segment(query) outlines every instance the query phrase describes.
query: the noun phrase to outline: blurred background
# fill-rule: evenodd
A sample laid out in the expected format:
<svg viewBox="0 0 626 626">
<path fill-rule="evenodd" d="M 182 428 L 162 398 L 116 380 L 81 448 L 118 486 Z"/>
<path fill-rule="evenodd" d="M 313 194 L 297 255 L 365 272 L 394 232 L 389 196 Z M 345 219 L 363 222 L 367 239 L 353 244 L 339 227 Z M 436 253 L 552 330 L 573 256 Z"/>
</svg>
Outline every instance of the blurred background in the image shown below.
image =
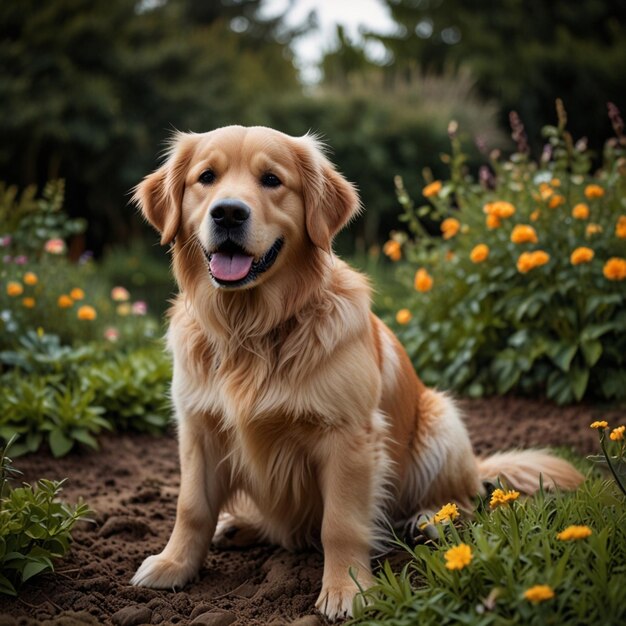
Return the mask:
<svg viewBox="0 0 626 626">
<path fill-rule="evenodd" d="M 508 114 L 517 110 L 536 151 L 541 151 L 539 128 L 555 119 L 554 100 L 563 98 L 574 138 L 587 134 L 592 148 L 599 149 L 610 132 L 605 103 L 626 104 L 626 0 L 499 0 L 87 0 L 2 0 L 0 8 L 0 180 L 22 187 L 65 178 L 65 207 L 71 216 L 86 218 L 90 227 L 70 244 L 74 258 L 89 249 L 100 259 L 113 249 L 122 274 L 128 276 L 126 250 L 132 259 L 151 254 L 162 261 L 166 255 L 154 248 L 155 237 L 128 205 L 129 189 L 156 166 L 165 141 L 173 129 L 207 131 L 226 124 L 269 125 L 290 134 L 319 133 L 326 139 L 338 168 L 359 186 L 367 211 L 337 243 L 341 253 L 359 255 L 385 240 L 401 212 L 394 193 L 393 176 L 402 175 L 409 190 L 419 195 L 424 167 L 429 166 L 437 178 L 447 171 L 438 155 L 448 149 L 447 125 L 456 119 L 469 152 L 469 167 L 477 167 L 492 149 L 511 150 Z"/>
</svg>

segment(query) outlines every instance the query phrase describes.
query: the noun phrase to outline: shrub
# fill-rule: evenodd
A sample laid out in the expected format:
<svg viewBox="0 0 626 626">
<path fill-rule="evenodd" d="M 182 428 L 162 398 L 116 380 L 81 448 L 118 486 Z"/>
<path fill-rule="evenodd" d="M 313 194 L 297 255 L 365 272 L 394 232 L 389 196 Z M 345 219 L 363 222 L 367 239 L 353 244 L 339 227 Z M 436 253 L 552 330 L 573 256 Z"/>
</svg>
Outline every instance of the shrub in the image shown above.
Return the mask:
<svg viewBox="0 0 626 626">
<path fill-rule="evenodd" d="M 466 172 L 460 140 L 452 128 L 452 154 L 445 159 L 452 167 L 449 181 L 429 181 L 423 192 L 429 204 L 415 208 L 399 179 L 395 182 L 412 239 L 402 232 L 393 235 L 410 263 L 401 267 L 405 282 L 414 281 L 415 293 L 405 305 L 413 317 L 398 329 L 421 377 L 427 383 L 455 389 L 477 396 L 492 393 L 543 393 L 560 404 L 582 399 L 585 395 L 599 399 L 624 400 L 626 393 L 626 140 L 612 112 L 618 137 L 607 143 L 602 166 L 592 177 L 592 160 L 583 141 L 575 143 L 565 129 L 565 113 L 560 106 L 558 125 L 544 128 L 547 146 L 539 162 L 530 159 L 519 120 L 515 120 L 514 138 L 518 139 L 519 151 L 504 161 L 494 154 L 490 169 L 482 168 L 478 182 Z M 442 237 L 429 235 L 420 221 L 428 216 L 441 220 Z"/>
<path fill-rule="evenodd" d="M 375 585 L 364 594 L 369 604 L 357 601 L 354 624 L 406 626 L 418 623 L 422 625 L 469 624 L 476 626 L 492 624 L 522 624 L 541 626 L 545 624 L 619 624 L 626 618 L 626 605 L 622 599 L 626 579 L 626 510 L 623 497 L 614 483 L 600 478 L 588 479 L 576 492 L 565 494 L 541 494 L 525 499 L 509 500 L 492 509 L 486 501 L 479 504 L 473 519 L 435 524 L 435 540 L 405 548 L 410 560 L 398 574 L 386 562 L 377 576 Z"/>
<path fill-rule="evenodd" d="M 39 480 L 35 487 L 28 485 L 12 489 L 7 480 L 18 472 L 11 466 L 11 461 L 6 455 L 7 447 L 0 449 L 0 594 L 16 595 L 20 586 L 38 574 L 55 570 L 53 560 L 64 556 L 68 551 L 71 538 L 71 531 L 76 522 L 90 514 L 89 507 L 81 502 L 73 506 L 68 505 L 58 500 L 64 481 Z"/>
<path fill-rule="evenodd" d="M 0 363 L 11 364 L 12 368 L 0 378 L 0 438 L 7 440 L 16 437 L 12 449 L 15 456 L 36 451 L 45 443 L 56 457 L 64 456 L 78 443 L 97 449 L 97 436 L 104 430 L 132 430 L 155 433 L 164 432 L 169 422 L 169 409 L 168 388 L 171 377 L 170 361 L 159 342 L 123 352 L 117 347 L 91 344 L 73 348 L 61 345 L 58 337 L 31 333 L 23 338 L 20 350 L 0 352 Z"/>
</svg>

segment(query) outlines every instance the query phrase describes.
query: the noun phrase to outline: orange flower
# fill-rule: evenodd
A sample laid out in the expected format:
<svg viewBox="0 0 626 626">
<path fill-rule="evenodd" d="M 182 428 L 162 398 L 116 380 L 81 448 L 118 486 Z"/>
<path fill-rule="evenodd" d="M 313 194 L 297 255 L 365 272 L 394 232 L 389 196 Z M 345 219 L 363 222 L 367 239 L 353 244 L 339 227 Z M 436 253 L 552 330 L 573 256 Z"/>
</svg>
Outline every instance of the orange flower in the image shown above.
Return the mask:
<svg viewBox="0 0 626 626">
<path fill-rule="evenodd" d="M 431 290 L 433 285 L 433 278 L 429 274 L 425 268 L 421 268 L 417 270 L 415 275 L 414 284 L 415 289 L 420 292 L 427 292 Z"/>
<path fill-rule="evenodd" d="M 550 186 L 551 185 L 554 187 L 559 187 L 561 184 L 560 180 L 557 178 L 552 178 L 550 182 Z"/>
<path fill-rule="evenodd" d="M 519 224 L 514 227 L 514 228 L 511 234 L 511 241 L 516 244 L 525 243 L 537 243 L 538 240 L 535 229 L 531 226 L 527 225 Z"/>
<path fill-rule="evenodd" d="M 20 282 L 13 281 L 9 281 L 6 287 L 6 291 L 7 295 L 11 297 L 15 297 L 20 296 L 23 292 L 23 287 Z"/>
<path fill-rule="evenodd" d="M 602 198 L 605 194 L 605 190 L 600 186 L 596 184 L 590 184 L 585 188 L 584 193 L 585 197 L 589 199 Z"/>
<path fill-rule="evenodd" d="M 402 309 L 397 312 L 396 316 L 396 320 L 398 324 L 405 325 L 411 320 L 412 316 L 411 312 L 407 309 Z"/>
<path fill-rule="evenodd" d="M 499 217 L 497 215 L 493 214 L 488 214 L 486 220 L 486 224 L 488 229 L 492 230 L 497 228 L 501 226 L 501 221 Z"/>
<path fill-rule="evenodd" d="M 561 541 L 577 541 L 589 537 L 593 532 L 591 528 L 587 526 L 576 525 L 572 525 L 557 534 L 557 539 Z"/>
<path fill-rule="evenodd" d="M 490 250 L 486 244 L 479 244 L 474 247 L 470 253 L 470 260 L 474 263 L 480 263 L 484 261 L 488 258 Z"/>
<path fill-rule="evenodd" d="M 493 203 L 492 213 L 498 217 L 502 219 L 510 218 L 514 214 L 516 210 L 513 204 L 509 202 L 503 201 L 498 201 Z"/>
<path fill-rule="evenodd" d="M 546 201 L 549 197 L 553 195 L 554 191 L 553 190 L 548 183 L 541 183 L 539 187 L 540 195 L 541 199 Z"/>
<path fill-rule="evenodd" d="M 626 215 L 621 215 L 618 219 L 615 230 L 615 233 L 617 237 L 622 239 L 626 239 Z"/>
<path fill-rule="evenodd" d="M 462 543 L 449 549 L 444 555 L 446 562 L 445 567 L 450 570 L 459 570 L 469 565 L 473 557 L 471 547 L 466 544 Z"/>
<path fill-rule="evenodd" d="M 22 303 L 25 308 L 34 308 L 36 303 L 34 298 L 30 297 L 27 297 L 23 298 Z"/>
<path fill-rule="evenodd" d="M 537 209 L 531 213 L 530 216 L 531 221 L 536 221 L 539 219 L 540 215 L 540 211 L 541 210 Z"/>
<path fill-rule="evenodd" d="M 47 241 L 44 247 L 45 251 L 51 254 L 58 255 L 64 253 L 65 249 L 65 243 L 63 239 L 58 238 L 54 238 Z"/>
<path fill-rule="evenodd" d="M 429 184 L 423 188 L 422 193 L 427 198 L 438 195 L 442 188 L 442 182 L 437 180 Z"/>
<path fill-rule="evenodd" d="M 602 226 L 598 224 L 594 223 L 589 223 L 591 224 L 588 224 L 585 231 L 587 236 L 589 237 L 591 236 L 602 232 Z"/>
<path fill-rule="evenodd" d="M 70 292 L 70 297 L 74 300 L 83 300 L 85 295 L 83 290 L 79 288 L 73 288 Z"/>
<path fill-rule="evenodd" d="M 517 262 L 517 268 L 520 273 L 526 273 L 535 268 L 536 267 L 544 265 L 548 263 L 551 257 L 544 251 L 539 250 L 532 252 L 525 252 L 520 255 Z"/>
<path fill-rule="evenodd" d="M 565 199 L 562 195 L 558 194 L 554 194 L 550 199 L 548 204 L 549 208 L 553 209 L 565 203 Z"/>
<path fill-rule="evenodd" d="M 29 271 L 24 274 L 23 278 L 23 282 L 28 285 L 32 286 L 37 284 L 38 280 L 38 279 L 37 275 L 33 272 Z"/>
<path fill-rule="evenodd" d="M 455 236 L 459 231 L 461 226 L 459 220 L 452 218 L 446 218 L 441 224 L 441 230 L 443 234 L 443 239 L 447 240 Z"/>
<path fill-rule="evenodd" d="M 605 264 L 603 268 L 603 274 L 608 280 L 619 281 L 626 279 L 626 260 L 618 257 L 611 257 Z"/>
<path fill-rule="evenodd" d="M 612 431 L 609 436 L 611 440 L 616 441 L 620 441 L 624 440 L 624 433 L 626 429 L 626 426 L 622 425 L 612 430 Z"/>
<path fill-rule="evenodd" d="M 589 218 L 590 211 L 588 205 L 584 203 L 579 203 L 573 208 L 572 212 L 572 216 L 576 219 L 581 220 L 585 220 Z"/>
<path fill-rule="evenodd" d="M 83 305 L 78 309 L 77 314 L 77 318 L 80 320 L 84 320 L 91 321 L 97 318 L 97 313 L 94 307 L 87 305 Z"/>
<path fill-rule="evenodd" d="M 112 289 L 111 294 L 111 298 L 115 301 L 124 302 L 130 300 L 130 294 L 127 289 L 121 286 L 117 286 Z"/>
<path fill-rule="evenodd" d="M 587 247 L 578 247 L 571 253 L 570 260 L 573 265 L 577 265 L 590 262 L 594 257 L 594 251 Z"/>
<path fill-rule="evenodd" d="M 62 294 L 57 300 L 57 304 L 59 308 L 68 308 L 72 307 L 74 303 L 73 299 L 69 296 L 65 294 Z"/>
<path fill-rule="evenodd" d="M 529 601 L 535 604 L 548 600 L 552 599 L 555 595 L 554 590 L 548 585 L 536 585 L 524 591 L 524 598 Z"/>
<path fill-rule="evenodd" d="M 384 244 L 383 249 L 384 254 L 390 258 L 393 262 L 400 260 L 401 256 L 401 247 L 400 243 L 394 240 L 389 240 Z"/>
</svg>

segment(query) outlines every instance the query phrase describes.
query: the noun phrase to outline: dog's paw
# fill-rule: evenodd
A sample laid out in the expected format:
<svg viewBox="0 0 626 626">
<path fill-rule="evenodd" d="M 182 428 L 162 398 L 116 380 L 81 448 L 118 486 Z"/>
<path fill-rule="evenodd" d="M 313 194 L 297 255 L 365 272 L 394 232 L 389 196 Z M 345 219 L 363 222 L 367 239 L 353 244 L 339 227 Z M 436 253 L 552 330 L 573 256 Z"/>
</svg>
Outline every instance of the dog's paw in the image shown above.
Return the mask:
<svg viewBox="0 0 626 626">
<path fill-rule="evenodd" d="M 137 571 L 131 580 L 131 585 L 160 589 L 175 589 L 183 587 L 186 583 L 193 579 L 197 574 L 196 568 L 191 564 L 181 563 L 158 554 L 146 558 Z"/>
<path fill-rule="evenodd" d="M 245 548 L 260 543 L 261 539 L 258 529 L 251 525 L 237 520 L 234 516 L 228 513 L 221 513 L 218 522 L 211 544 L 220 549 Z"/>
<path fill-rule="evenodd" d="M 331 621 L 352 616 L 353 600 L 358 590 L 353 582 L 351 585 L 343 587 L 333 586 L 335 587 L 323 587 L 316 603 L 316 608 Z"/>
</svg>

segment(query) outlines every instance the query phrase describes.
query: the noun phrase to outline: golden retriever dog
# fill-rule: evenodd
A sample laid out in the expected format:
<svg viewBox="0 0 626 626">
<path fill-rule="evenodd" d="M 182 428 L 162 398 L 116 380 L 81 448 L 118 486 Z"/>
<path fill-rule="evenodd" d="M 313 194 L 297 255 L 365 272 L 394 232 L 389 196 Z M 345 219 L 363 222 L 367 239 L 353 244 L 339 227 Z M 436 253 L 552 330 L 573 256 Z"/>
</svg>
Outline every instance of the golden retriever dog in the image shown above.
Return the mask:
<svg viewBox="0 0 626 626">
<path fill-rule="evenodd" d="M 583 478 L 571 465 L 542 451 L 515 451 L 477 459 L 458 411 L 449 396 L 425 387 L 418 378 L 404 349 L 383 322 L 370 312 L 371 291 L 366 278 L 332 254 L 333 237 L 361 208 L 356 189 L 337 172 L 312 136 L 295 138 L 267 128 L 232 126 L 202 134 L 177 133 L 164 164 L 136 187 L 134 200 L 150 223 L 161 233 L 161 244 L 171 244 L 173 269 L 180 291 L 170 311 L 168 345 L 173 357 L 172 396 L 178 428 L 181 480 L 176 519 L 171 537 L 162 552 L 145 559 L 131 583 L 156 588 L 178 588 L 197 576 L 213 538 L 218 543 L 237 537 L 239 544 L 265 540 L 291 549 L 311 545 L 323 548 L 324 568 L 317 608 L 331 620 L 350 615 L 357 587 L 350 574 L 366 589 L 372 582 L 370 559 L 389 525 L 453 501 L 468 509 L 473 498 L 483 490 L 482 481 L 503 478 L 510 486 L 530 494 L 541 484 L 573 489 Z"/>
</svg>

